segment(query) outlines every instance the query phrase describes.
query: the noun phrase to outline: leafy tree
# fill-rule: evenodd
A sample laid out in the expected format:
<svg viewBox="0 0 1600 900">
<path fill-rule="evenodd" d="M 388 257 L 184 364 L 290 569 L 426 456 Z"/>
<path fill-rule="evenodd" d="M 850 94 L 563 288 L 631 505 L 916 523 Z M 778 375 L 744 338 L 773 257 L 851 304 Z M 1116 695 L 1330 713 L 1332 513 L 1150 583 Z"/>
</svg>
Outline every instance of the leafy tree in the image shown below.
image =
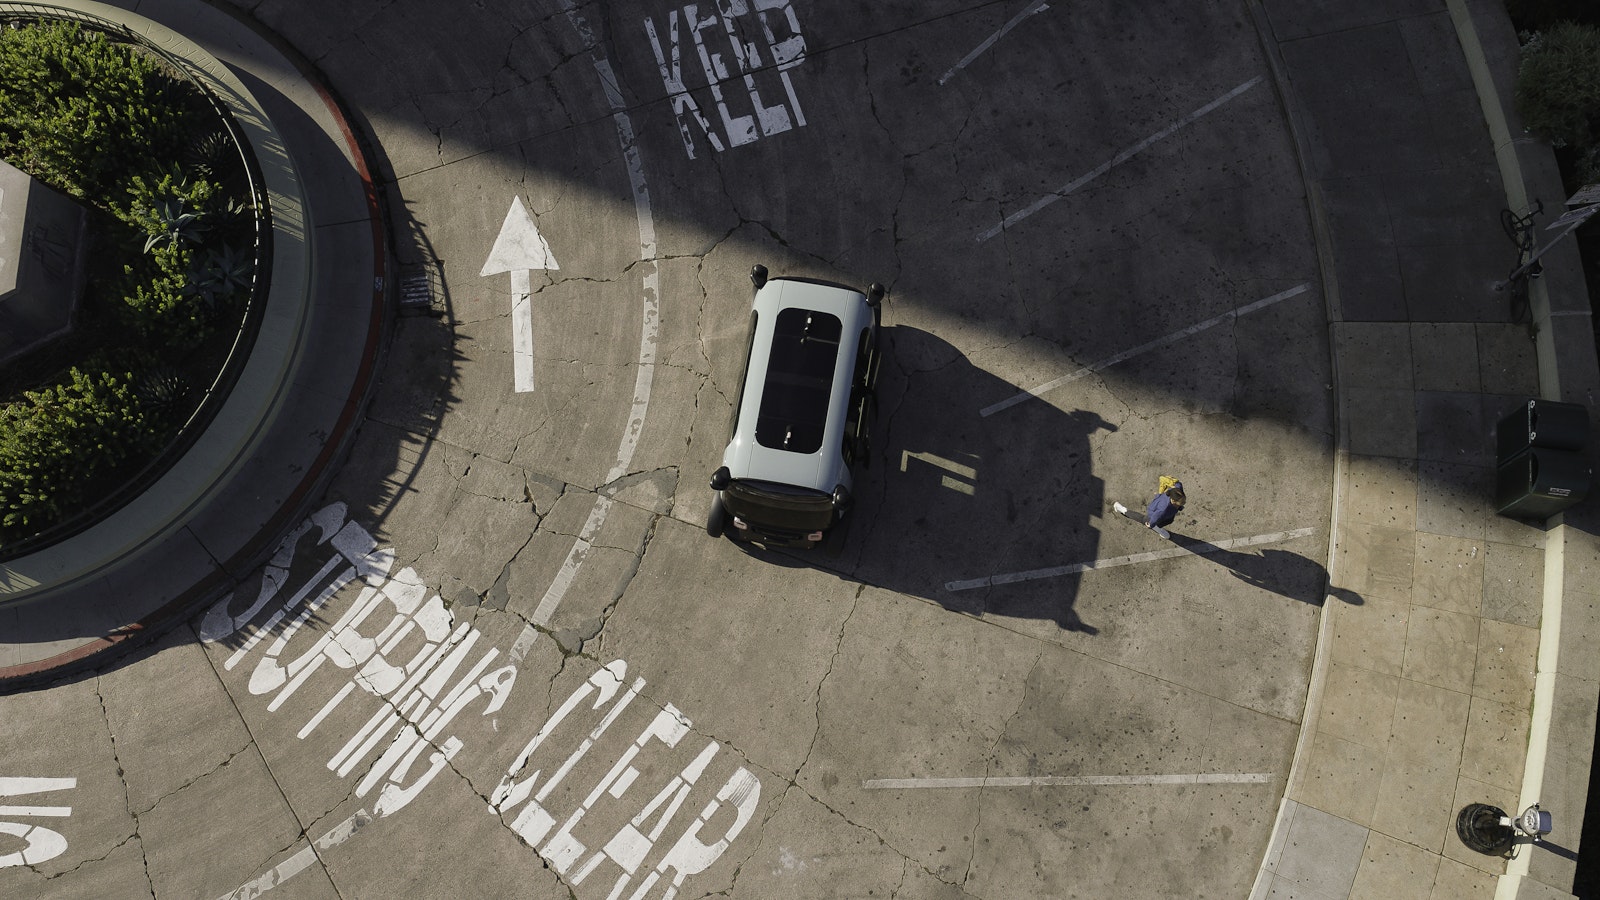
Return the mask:
<svg viewBox="0 0 1600 900">
<path fill-rule="evenodd" d="M 1596 151 L 1600 146 L 1600 27 L 1562 21 L 1546 30 L 1528 35 L 1522 48 L 1516 86 L 1517 104 L 1528 130 L 1549 141 L 1555 148 L 1568 148 L 1578 162 L 1578 176 L 1584 180 L 1595 180 L 1600 174 Z"/>
</svg>

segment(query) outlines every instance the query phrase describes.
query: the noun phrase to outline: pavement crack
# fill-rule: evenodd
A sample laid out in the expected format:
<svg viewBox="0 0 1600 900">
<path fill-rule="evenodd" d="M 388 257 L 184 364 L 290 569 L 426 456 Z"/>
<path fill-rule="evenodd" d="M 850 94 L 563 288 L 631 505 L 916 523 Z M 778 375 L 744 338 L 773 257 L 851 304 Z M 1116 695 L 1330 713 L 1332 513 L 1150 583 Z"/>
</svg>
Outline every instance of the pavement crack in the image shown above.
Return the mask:
<svg viewBox="0 0 1600 900">
<path fill-rule="evenodd" d="M 990 748 L 984 774 L 985 779 L 993 775 L 997 752 L 1009 729 L 1028 702 L 1028 686 L 1042 661 L 1044 655 L 1041 650 L 1023 678 L 1017 706 L 1000 727 Z M 970 837 L 971 853 L 961 883 L 965 884 L 971 878 L 973 866 L 978 852 L 980 840 L 979 836 L 983 823 L 983 806 L 984 788 L 979 788 L 973 827 Z"/>
<path fill-rule="evenodd" d="M 821 734 L 822 726 L 822 693 L 837 661 L 848 629 L 849 624 L 860 604 L 861 598 L 867 586 L 863 584 L 858 584 L 851 606 L 840 626 L 838 638 L 827 668 L 819 680 L 814 697 L 814 709 L 815 727 L 804 757 L 789 780 L 794 784 L 809 761 Z"/>
<path fill-rule="evenodd" d="M 232 752 L 223 760 L 216 765 L 199 774 L 194 776 L 157 798 L 138 815 L 144 815 L 154 811 L 157 806 L 194 784 L 227 767 L 236 757 L 250 749 L 250 745 L 248 742 L 243 746 Z"/>
<path fill-rule="evenodd" d="M 111 746 L 112 758 L 116 771 L 116 776 L 123 790 L 124 807 L 133 821 L 134 830 L 130 838 L 139 841 L 141 862 L 145 877 L 145 884 L 151 895 L 155 895 L 154 881 L 150 871 L 150 863 L 148 854 L 144 852 L 142 837 L 140 833 L 141 822 L 140 813 L 133 808 L 131 795 L 118 748 L 118 740 L 112 725 L 104 694 L 101 689 L 103 675 L 96 675 L 93 681 L 96 698 L 100 706 L 103 719 Z"/>
</svg>

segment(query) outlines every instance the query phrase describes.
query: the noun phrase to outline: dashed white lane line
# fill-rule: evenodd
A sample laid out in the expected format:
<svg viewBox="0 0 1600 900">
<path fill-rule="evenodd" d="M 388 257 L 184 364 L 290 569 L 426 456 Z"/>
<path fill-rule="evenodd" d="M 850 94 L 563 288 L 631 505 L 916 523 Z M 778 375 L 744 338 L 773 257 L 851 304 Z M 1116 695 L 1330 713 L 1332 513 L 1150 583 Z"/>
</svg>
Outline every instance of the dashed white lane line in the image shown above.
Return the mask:
<svg viewBox="0 0 1600 900">
<path fill-rule="evenodd" d="M 964 57 L 954 66 L 939 78 L 938 83 L 942 86 L 959 71 L 985 52 L 995 43 L 1029 16 L 1048 10 L 1048 3 L 1040 0 L 1018 14 Z"/>
<path fill-rule="evenodd" d="M 1309 285 L 1305 283 L 1253 302 L 1167 335 L 1118 353 L 1048 382 L 981 409 L 980 415 L 985 417 L 1041 395 L 1055 388 L 1159 347 L 1174 343 L 1204 330 L 1301 294 L 1308 290 Z"/>
<path fill-rule="evenodd" d="M 941 789 L 964 788 L 1097 786 L 1228 784 L 1247 784 L 1268 783 L 1272 777 L 1270 773 L 1238 773 L 1230 774 L 1105 775 L 1069 776 L 932 778 L 872 779 L 863 782 L 863 789 Z"/>
<path fill-rule="evenodd" d="M 1260 75 L 1225 93 L 1181 119 L 1125 149 L 1109 160 L 1052 193 L 1042 197 L 1023 209 L 1008 216 L 1000 223 L 979 233 L 975 239 L 980 242 L 989 240 L 1014 224 L 1065 197 L 1169 136 L 1227 103 L 1256 85 L 1263 79 Z"/>
<path fill-rule="evenodd" d="M 1125 566 L 1190 555 L 1215 553 L 1228 549 L 1283 542 L 1311 535 L 1316 529 L 1309 527 L 1214 542 L 1198 542 L 1168 549 L 1040 569 L 989 576 L 976 579 L 946 582 L 945 589 L 951 591 L 959 591 L 1054 577 Z"/>
</svg>

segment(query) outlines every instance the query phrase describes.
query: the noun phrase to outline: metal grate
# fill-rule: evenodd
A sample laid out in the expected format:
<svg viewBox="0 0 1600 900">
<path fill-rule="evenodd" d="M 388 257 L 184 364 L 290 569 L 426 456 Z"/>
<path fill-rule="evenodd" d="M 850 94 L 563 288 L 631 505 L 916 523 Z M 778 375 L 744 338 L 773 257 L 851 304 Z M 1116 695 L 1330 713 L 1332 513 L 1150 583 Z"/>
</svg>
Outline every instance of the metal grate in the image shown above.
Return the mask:
<svg viewBox="0 0 1600 900">
<path fill-rule="evenodd" d="M 437 262 L 401 266 L 397 280 L 399 314 L 403 316 L 427 315 L 436 317 L 443 316 L 445 312 L 443 296 L 442 274 Z"/>
</svg>

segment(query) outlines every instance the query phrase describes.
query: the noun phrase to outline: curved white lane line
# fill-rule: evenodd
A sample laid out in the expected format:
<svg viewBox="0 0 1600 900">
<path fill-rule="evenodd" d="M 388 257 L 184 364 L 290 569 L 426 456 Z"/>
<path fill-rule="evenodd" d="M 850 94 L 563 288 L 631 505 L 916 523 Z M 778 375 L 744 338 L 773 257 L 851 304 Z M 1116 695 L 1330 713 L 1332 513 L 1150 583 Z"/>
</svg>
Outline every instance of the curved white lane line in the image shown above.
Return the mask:
<svg viewBox="0 0 1600 900">
<path fill-rule="evenodd" d="M 638 368 L 628 423 L 605 483 L 611 483 L 627 473 L 642 433 L 653 385 L 657 341 L 660 325 L 659 270 L 656 264 L 656 231 L 636 136 L 613 68 L 588 24 L 578 12 L 572 0 L 560 0 L 566 16 L 590 51 L 591 60 L 608 101 L 628 171 L 638 225 L 643 290 Z M 590 514 L 556 576 L 509 653 L 519 663 L 538 639 L 539 629 L 547 625 L 584 564 L 594 540 L 613 506 L 612 499 L 599 494 Z"/>
</svg>

